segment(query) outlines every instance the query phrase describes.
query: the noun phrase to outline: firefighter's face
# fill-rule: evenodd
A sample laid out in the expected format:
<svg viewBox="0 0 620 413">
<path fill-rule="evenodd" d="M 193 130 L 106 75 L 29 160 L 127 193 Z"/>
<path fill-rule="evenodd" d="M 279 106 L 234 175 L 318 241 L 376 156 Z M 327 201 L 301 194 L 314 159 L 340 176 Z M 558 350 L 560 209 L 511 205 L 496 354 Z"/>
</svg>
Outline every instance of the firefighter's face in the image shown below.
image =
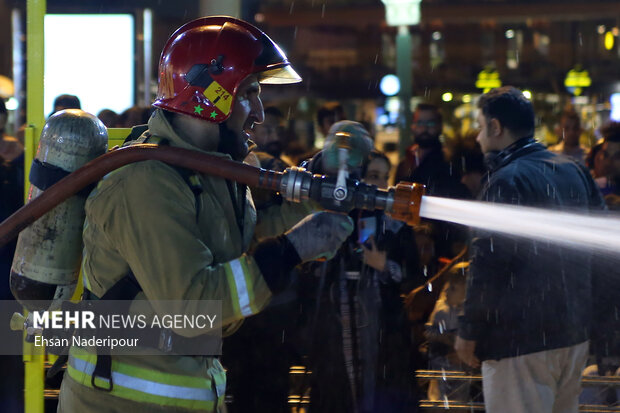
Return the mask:
<svg viewBox="0 0 620 413">
<path fill-rule="evenodd" d="M 228 119 L 222 125 L 185 115 L 177 114 L 174 118 L 173 125 L 178 133 L 187 141 L 201 149 L 209 151 L 217 151 L 230 154 L 233 159 L 241 161 L 246 157 L 248 150 L 247 141 L 249 137 L 248 132 L 255 123 L 261 123 L 264 119 L 263 105 L 260 96 L 260 85 L 255 75 L 250 75 L 240 84 L 232 112 Z"/>
<path fill-rule="evenodd" d="M 260 96 L 261 88 L 256 75 L 250 75 L 240 84 L 233 107 L 232 113 L 225 123 L 230 130 L 236 134 L 242 135 L 243 138 L 247 140 L 249 137 L 248 133 L 255 123 L 262 123 L 264 119 L 263 105 Z"/>
<path fill-rule="evenodd" d="M 220 138 L 218 150 L 231 155 L 233 159 L 240 160 L 244 159 L 247 154 L 248 149 L 247 142 L 250 136 L 249 132 L 255 123 L 262 123 L 264 119 L 263 105 L 260 96 L 261 89 L 256 75 L 250 75 L 243 80 L 238 89 L 233 109 L 231 114 L 220 129 Z"/>
</svg>

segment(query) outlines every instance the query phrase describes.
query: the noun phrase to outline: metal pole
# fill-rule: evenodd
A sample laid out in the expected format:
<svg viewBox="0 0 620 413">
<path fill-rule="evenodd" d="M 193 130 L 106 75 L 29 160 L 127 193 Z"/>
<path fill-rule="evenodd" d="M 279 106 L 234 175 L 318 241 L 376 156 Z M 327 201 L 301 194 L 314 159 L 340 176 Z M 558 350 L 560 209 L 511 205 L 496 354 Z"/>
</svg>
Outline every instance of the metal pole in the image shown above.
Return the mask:
<svg viewBox="0 0 620 413">
<path fill-rule="evenodd" d="M 46 11 L 46 0 L 29 0 L 27 4 L 27 125 L 35 129 L 34 134 L 36 136 L 40 135 L 41 129 L 45 121 L 43 101 L 44 79 L 44 18 Z"/>
<path fill-rule="evenodd" d="M 14 94 L 14 98 L 17 100 L 19 105 L 13 120 L 13 134 L 15 135 L 24 121 L 23 117 L 20 114 L 22 106 L 25 102 L 24 89 L 24 68 L 25 64 L 22 40 L 24 34 L 23 30 L 22 17 L 21 13 L 19 9 L 12 9 L 12 47 Z"/>
<path fill-rule="evenodd" d="M 46 0 L 27 0 L 27 81 L 26 85 L 27 97 L 27 127 L 25 131 L 25 189 L 29 186 L 28 177 L 30 166 L 40 134 L 45 121 L 43 100 L 44 80 L 44 19 L 46 11 Z M 24 342 L 24 354 L 23 358 L 25 365 L 24 388 L 24 407 L 26 413 L 44 413 L 44 353 L 42 348 L 29 343 Z"/>
<path fill-rule="evenodd" d="M 398 33 L 396 38 L 397 60 L 396 64 L 397 68 L 396 72 L 401 86 L 399 94 L 400 105 L 398 122 L 399 130 L 399 156 L 403 158 L 406 148 L 410 145 L 411 137 L 410 122 L 411 124 L 411 109 L 410 105 L 412 94 L 412 39 L 408 26 L 403 25 L 398 27 Z"/>
</svg>

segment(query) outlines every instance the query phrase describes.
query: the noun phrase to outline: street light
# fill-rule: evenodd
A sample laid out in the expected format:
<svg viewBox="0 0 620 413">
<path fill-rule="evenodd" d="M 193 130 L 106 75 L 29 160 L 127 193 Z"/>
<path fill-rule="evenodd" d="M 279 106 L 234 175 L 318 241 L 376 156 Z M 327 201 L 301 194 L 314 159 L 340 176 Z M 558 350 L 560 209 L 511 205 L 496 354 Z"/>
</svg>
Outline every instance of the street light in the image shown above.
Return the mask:
<svg viewBox="0 0 620 413">
<path fill-rule="evenodd" d="M 397 76 L 392 74 L 388 74 L 383 77 L 380 82 L 380 89 L 383 94 L 387 96 L 393 96 L 397 94 L 400 90 L 400 82 Z"/>
<path fill-rule="evenodd" d="M 420 11 L 420 6 L 421 0 L 382 0 L 386 8 L 386 19 L 389 26 L 402 26 L 415 25 L 420 23 L 421 16 Z"/>
<path fill-rule="evenodd" d="M 421 0 L 380 0 L 384 3 L 386 10 L 386 18 L 388 26 L 398 26 L 398 33 L 396 39 L 396 64 L 397 68 L 396 72 L 399 79 L 401 87 L 398 95 L 401 102 L 400 109 L 400 114 L 398 122 L 399 128 L 399 155 L 402 156 L 406 148 L 409 144 L 411 132 L 409 126 L 409 122 L 411 118 L 411 110 L 410 105 L 412 94 L 412 41 L 408 26 L 419 24 L 421 16 L 420 9 Z"/>
</svg>

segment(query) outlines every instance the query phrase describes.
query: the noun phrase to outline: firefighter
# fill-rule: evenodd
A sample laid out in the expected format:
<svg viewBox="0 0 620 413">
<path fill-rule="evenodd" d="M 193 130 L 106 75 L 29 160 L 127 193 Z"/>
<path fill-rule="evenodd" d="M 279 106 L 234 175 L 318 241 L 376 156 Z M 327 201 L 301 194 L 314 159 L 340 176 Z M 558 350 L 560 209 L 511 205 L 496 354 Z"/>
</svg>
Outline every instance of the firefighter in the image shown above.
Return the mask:
<svg viewBox="0 0 620 413">
<path fill-rule="evenodd" d="M 86 296 L 91 299 L 106 299 L 129 279 L 137 290 L 134 300 L 177 300 L 187 306 L 206 300 L 221 300 L 224 329 L 260 311 L 268 304 L 271 295 L 287 285 L 290 270 L 298 263 L 332 255 L 352 231 L 352 223 L 346 215 L 322 212 L 309 215 L 284 234 L 263 240 L 251 252 L 247 250 L 253 235 L 256 216 L 249 189 L 232 181 L 178 169 L 158 161 L 146 161 L 122 167 L 106 176 L 90 194 L 85 207 L 83 274 Z M 154 114 L 136 142 L 156 143 L 205 152 L 240 161 L 247 155 L 247 129 L 264 118 L 260 93 L 261 83 L 292 83 L 302 81 L 277 45 L 257 28 L 241 20 L 220 16 L 200 18 L 184 25 L 173 34 L 163 49 L 159 66 L 159 85 Z M 152 356 L 96 354 L 88 349 L 73 346 L 71 350 L 59 400 L 58 412 L 177 412 L 194 411 L 215 412 L 224 410 L 225 373 L 217 357 L 170 355 Z M 173 334 L 171 345 L 173 354 L 176 344 L 200 339 L 200 331 Z"/>
</svg>

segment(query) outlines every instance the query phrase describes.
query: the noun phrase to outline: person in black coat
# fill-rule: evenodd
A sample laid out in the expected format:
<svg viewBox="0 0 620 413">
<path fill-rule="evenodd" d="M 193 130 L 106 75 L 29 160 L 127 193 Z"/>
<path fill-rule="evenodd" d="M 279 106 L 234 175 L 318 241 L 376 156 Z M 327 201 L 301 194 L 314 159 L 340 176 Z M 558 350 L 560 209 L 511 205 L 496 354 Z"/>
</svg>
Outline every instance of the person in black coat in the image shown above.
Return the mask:
<svg viewBox="0 0 620 413">
<path fill-rule="evenodd" d="M 570 248 L 545 242 L 481 232 L 472 240 L 470 276 L 468 280 L 467 296 L 455 346 L 462 360 L 475 368 L 481 363 L 486 412 L 577 412 L 581 375 L 588 353 L 589 325 L 591 317 L 591 252 L 583 248 Z M 603 200 L 589 172 L 570 158 L 550 152 L 534 139 L 534 112 L 531 102 L 518 90 L 512 87 L 502 87 L 489 92 L 480 98 L 478 119 L 481 129 L 477 139 L 487 160 L 489 176 L 479 198 L 483 201 L 585 213 L 604 209 Z"/>
</svg>

